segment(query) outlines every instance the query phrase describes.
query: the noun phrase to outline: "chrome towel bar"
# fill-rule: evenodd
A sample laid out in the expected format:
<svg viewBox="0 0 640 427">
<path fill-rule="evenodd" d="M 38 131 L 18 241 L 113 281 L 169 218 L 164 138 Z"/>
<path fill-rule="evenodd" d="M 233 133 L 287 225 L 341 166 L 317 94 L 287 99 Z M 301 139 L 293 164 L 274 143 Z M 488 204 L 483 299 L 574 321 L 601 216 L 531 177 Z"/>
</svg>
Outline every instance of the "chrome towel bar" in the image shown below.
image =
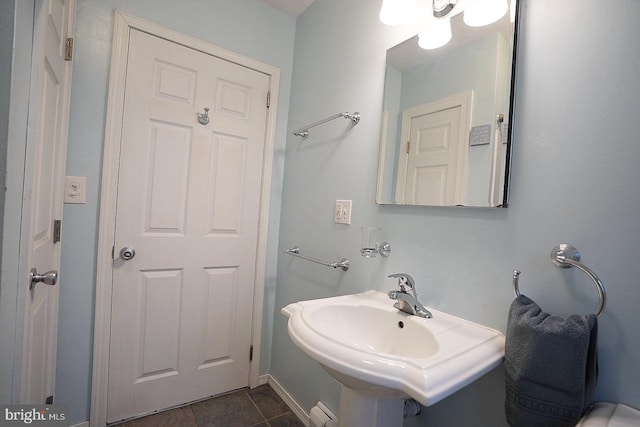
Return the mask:
<svg viewBox="0 0 640 427">
<path fill-rule="evenodd" d="M 310 128 L 320 125 L 340 117 L 346 118 L 351 120 L 354 125 L 359 123 L 361 117 L 359 112 L 355 112 L 352 114 L 347 112 L 343 112 L 311 124 L 301 128 L 292 133 L 294 136 L 300 136 L 304 139 L 308 138 Z"/>
<path fill-rule="evenodd" d="M 597 289 L 599 296 L 599 302 L 595 312 L 596 316 L 600 317 L 606 305 L 606 292 L 602 282 L 593 270 L 580 263 L 580 253 L 576 248 L 568 244 L 563 243 L 553 248 L 550 255 L 552 261 L 557 267 L 566 268 L 575 267 L 584 272 L 594 283 Z M 521 272 L 518 270 L 513 270 L 513 285 L 516 296 L 520 296 L 519 283 L 519 279 Z"/>
<path fill-rule="evenodd" d="M 347 271 L 349 268 L 349 260 L 345 258 L 339 261 L 335 262 L 329 262 L 307 256 L 303 255 L 299 253 L 300 249 L 297 245 L 292 248 L 286 249 L 282 252 L 287 254 L 307 260 L 316 263 L 329 267 L 336 268 L 340 267 L 343 271 Z"/>
</svg>

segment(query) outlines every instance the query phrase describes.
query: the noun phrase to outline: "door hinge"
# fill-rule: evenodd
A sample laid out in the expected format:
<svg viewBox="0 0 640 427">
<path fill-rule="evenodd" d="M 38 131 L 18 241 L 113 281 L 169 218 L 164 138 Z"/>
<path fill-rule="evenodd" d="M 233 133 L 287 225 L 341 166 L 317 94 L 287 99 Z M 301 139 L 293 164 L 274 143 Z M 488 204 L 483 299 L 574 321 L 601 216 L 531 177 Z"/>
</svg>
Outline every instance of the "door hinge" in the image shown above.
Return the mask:
<svg viewBox="0 0 640 427">
<path fill-rule="evenodd" d="M 54 402 L 54 397 L 52 394 L 45 399 L 45 404 L 48 405 L 52 405 Z"/>
<path fill-rule="evenodd" d="M 61 220 L 54 220 L 53 233 L 53 243 L 57 243 L 61 241 Z"/>
<path fill-rule="evenodd" d="M 111 255 L 113 261 L 114 258 L 115 250 L 115 246 L 112 246 L 112 248 Z"/>
<path fill-rule="evenodd" d="M 74 40 L 70 37 L 66 39 L 65 50 L 65 60 L 70 62 L 73 58 L 73 46 Z"/>
<path fill-rule="evenodd" d="M 253 345 L 250 346 L 249 357 L 249 361 L 252 361 L 253 359 Z"/>
<path fill-rule="evenodd" d="M 270 108 L 271 97 L 271 93 L 270 90 L 267 94 L 267 108 Z"/>
<path fill-rule="evenodd" d="M 410 152 L 410 141 L 411 140 L 407 141 L 406 152 L 408 155 Z"/>
</svg>

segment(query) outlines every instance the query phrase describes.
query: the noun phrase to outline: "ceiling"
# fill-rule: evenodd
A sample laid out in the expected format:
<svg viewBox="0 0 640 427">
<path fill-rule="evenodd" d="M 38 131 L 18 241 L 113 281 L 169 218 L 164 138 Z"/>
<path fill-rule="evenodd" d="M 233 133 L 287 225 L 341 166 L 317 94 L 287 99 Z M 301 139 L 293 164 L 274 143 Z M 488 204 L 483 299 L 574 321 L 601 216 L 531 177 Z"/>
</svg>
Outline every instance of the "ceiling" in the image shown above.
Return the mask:
<svg viewBox="0 0 640 427">
<path fill-rule="evenodd" d="M 281 10 L 294 16 L 298 16 L 310 5 L 315 1 L 313 0 L 262 0 L 267 3 Z"/>
</svg>

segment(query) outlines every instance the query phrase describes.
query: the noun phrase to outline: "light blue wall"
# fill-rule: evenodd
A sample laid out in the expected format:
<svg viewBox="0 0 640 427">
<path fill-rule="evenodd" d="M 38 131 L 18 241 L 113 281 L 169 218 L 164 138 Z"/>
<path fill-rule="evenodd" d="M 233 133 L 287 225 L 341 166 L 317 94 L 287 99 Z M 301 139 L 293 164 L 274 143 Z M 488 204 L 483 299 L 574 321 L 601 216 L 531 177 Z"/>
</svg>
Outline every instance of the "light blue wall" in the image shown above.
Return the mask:
<svg viewBox="0 0 640 427">
<path fill-rule="evenodd" d="M 19 291 L 24 284 L 19 272 L 19 262 L 25 262 L 24 255 L 20 255 L 20 225 L 22 213 L 23 186 L 25 178 L 24 168 L 26 151 L 26 132 L 28 120 L 30 72 L 34 5 L 33 1 L 16 0 L 11 2 L 15 7 L 4 2 L 5 12 L 10 13 L 8 9 L 13 9 L 15 14 L 9 19 L 7 31 L 13 32 L 13 49 L 10 67 L 12 72 L 8 76 L 4 68 L 2 79 L 10 79 L 11 84 L 7 128 L 6 161 L 6 178 L 4 192 L 4 211 L 2 239 L 2 269 L 0 281 L 0 344 L 0 402 L 17 402 L 18 396 L 13 394 L 14 384 L 20 385 L 19 359 L 22 347 L 22 335 L 15 330 L 16 323 L 23 315 L 24 296 Z M 14 369 L 14 356 L 18 358 Z"/>
<path fill-rule="evenodd" d="M 13 39 L 14 27 L 15 5 L 15 1 L 5 1 L 0 4 L 0 189 L 4 189 L 6 178 L 7 150 L 8 142 L 8 129 L 10 105 L 11 71 L 13 61 Z M 0 224 L 3 222 L 5 197 L 4 190 L 0 195 Z M 2 241 L 3 231 L 0 225 L 0 241 Z M 0 245 L 0 261 L 2 258 L 2 248 Z"/>
<path fill-rule="evenodd" d="M 635 250 L 640 238 L 640 167 L 640 122 L 638 118 L 640 47 L 640 1 L 618 0 L 607 3 L 606 13 L 595 0 L 525 0 L 518 69 L 513 141 L 514 147 L 510 208 L 503 210 L 378 206 L 374 204 L 378 141 L 384 77 L 385 50 L 418 32 L 413 24 L 393 29 L 380 24 L 377 17 L 380 2 L 317 0 L 297 21 L 290 120 L 290 130 L 342 111 L 361 111 L 363 120 L 351 130 L 340 120 L 313 129 L 307 141 L 288 135 L 280 235 L 280 250 L 297 244 L 309 255 L 328 259 L 346 257 L 353 261 L 348 272 L 336 271 L 285 255 L 279 255 L 271 374 L 308 410 L 320 399 L 336 410 L 339 385 L 291 342 L 286 331 L 286 318 L 277 311 L 289 302 L 374 289 L 388 290 L 395 284 L 386 274 L 403 271 L 416 277 L 418 292 L 427 304 L 504 331 L 508 307 L 514 296 L 510 278 L 514 267 L 522 270 L 521 289 L 550 312 L 561 315 L 592 311 L 598 298 L 593 285 L 580 271 L 558 269 L 548 260 L 551 248 L 562 241 L 574 244 L 582 253 L 584 262 L 598 273 L 609 291 L 608 308 L 599 321 L 600 379 L 594 398 L 640 406 L 640 374 L 636 367 L 640 359 L 638 317 L 640 264 Z M 503 413 L 504 385 L 500 368 L 477 383 L 425 411 L 421 417 L 405 425 L 449 425 L 494 427 L 506 424 Z M 366 260 L 359 256 L 360 227 L 364 225 L 381 225 L 383 237 L 392 243 L 390 258 Z M 352 225 L 346 226 L 331 222 L 335 199 L 353 199 Z"/>
<path fill-rule="evenodd" d="M 0 242 L 3 242 L 4 228 L 3 222 L 5 207 L 5 191 L 7 164 L 7 154 L 9 131 L 10 101 L 11 82 L 13 59 L 13 51 L 15 7 L 15 1 L 0 2 L 0 187 L 1 191 L 0 196 Z M 7 343 L 0 352 L 0 360 L 12 361 L 14 324 L 15 300 L 11 300 L 10 296 L 14 294 L 13 290 L 1 284 L 0 279 L 0 336 L 1 342 Z M 12 370 L 12 363 L 0 364 L 0 402 L 10 401 Z M 2 245 L 0 245 L 0 272 L 3 264 Z"/>
<path fill-rule="evenodd" d="M 88 419 L 90 401 L 95 283 L 100 186 L 113 23 L 113 10 L 117 8 L 136 16 L 152 21 L 280 68 L 281 75 L 275 150 L 270 219 L 269 253 L 265 287 L 265 325 L 263 332 L 262 372 L 268 372 L 275 282 L 275 271 L 285 137 L 292 67 L 295 18 L 279 11 L 259 0 L 78 0 L 67 166 L 67 175 L 87 177 L 87 203 L 83 205 L 66 205 L 64 211 L 59 327 L 58 360 L 56 402 L 70 406 L 72 423 Z"/>
</svg>

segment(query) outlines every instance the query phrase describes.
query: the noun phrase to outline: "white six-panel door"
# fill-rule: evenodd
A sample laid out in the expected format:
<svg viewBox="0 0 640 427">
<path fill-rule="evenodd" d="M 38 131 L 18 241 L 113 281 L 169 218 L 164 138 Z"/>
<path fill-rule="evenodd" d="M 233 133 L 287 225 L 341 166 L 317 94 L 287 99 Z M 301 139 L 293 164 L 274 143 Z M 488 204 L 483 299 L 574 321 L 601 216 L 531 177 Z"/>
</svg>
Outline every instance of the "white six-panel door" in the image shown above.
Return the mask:
<svg viewBox="0 0 640 427">
<path fill-rule="evenodd" d="M 75 17 L 75 0 L 40 0 L 35 2 L 34 39 L 29 126 L 29 144 L 33 159 L 25 174 L 31 175 L 31 187 L 26 189 L 22 233 L 27 235 L 27 269 L 35 268 L 40 275 L 50 271 L 60 271 L 60 245 L 53 222 L 62 219 L 63 193 L 71 80 L 71 62 L 65 60 L 67 38 L 72 36 Z M 54 395 L 56 356 L 59 282 L 52 285 L 37 283 L 30 289 L 27 271 L 19 285 L 22 292 L 26 292 L 26 300 L 23 345 L 21 393 L 20 400 L 24 403 L 43 403 Z"/>
<path fill-rule="evenodd" d="M 248 385 L 256 254 L 269 79 L 268 75 L 133 29 L 130 37 L 119 170 L 114 258 L 107 419 L 111 422 L 198 399 Z M 128 246 L 135 248 L 135 256 L 127 261 L 120 255 L 121 248 Z M 198 117 L 208 108 L 208 123 Z"/>
</svg>

